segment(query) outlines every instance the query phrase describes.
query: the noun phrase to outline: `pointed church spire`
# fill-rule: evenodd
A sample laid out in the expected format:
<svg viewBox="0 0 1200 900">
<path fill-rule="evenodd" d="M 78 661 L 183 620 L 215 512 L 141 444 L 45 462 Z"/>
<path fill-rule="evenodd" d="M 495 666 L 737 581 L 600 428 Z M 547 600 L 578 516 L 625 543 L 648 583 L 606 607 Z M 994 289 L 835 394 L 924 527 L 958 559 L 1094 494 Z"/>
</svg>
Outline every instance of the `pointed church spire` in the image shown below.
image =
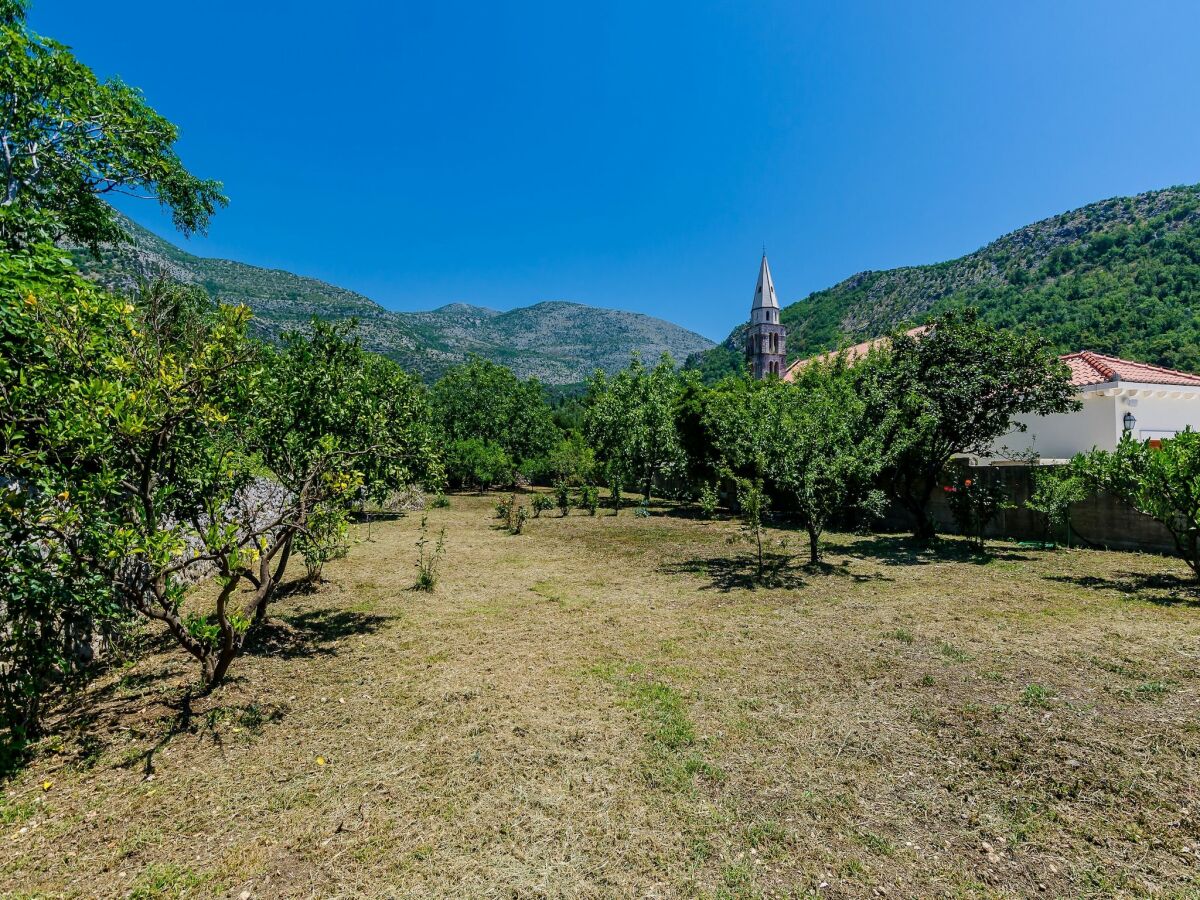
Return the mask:
<svg viewBox="0 0 1200 900">
<path fill-rule="evenodd" d="M 754 377 L 782 376 L 785 372 L 787 330 L 780 320 L 781 312 L 764 246 L 751 313 L 750 326 L 747 332 L 746 352 L 751 364 L 751 370 Z"/>
<path fill-rule="evenodd" d="M 763 308 L 779 309 L 779 308 L 772 276 L 767 258 L 764 250 L 760 265 L 760 270 L 752 306 L 752 310 Z"/>
</svg>

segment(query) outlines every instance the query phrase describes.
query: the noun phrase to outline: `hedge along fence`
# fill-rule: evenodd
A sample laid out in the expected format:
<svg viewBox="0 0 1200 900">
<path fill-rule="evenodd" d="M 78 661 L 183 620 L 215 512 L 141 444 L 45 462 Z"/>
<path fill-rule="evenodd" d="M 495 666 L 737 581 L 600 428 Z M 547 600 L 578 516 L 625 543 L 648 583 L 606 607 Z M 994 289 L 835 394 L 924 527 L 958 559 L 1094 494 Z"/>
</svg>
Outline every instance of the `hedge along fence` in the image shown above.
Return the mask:
<svg viewBox="0 0 1200 900">
<path fill-rule="evenodd" d="M 1140 513 L 1112 495 L 1101 493 L 1070 505 L 1070 540 L 1073 545 L 1175 554 L 1175 545 L 1168 530 L 1157 521 Z M 1040 514 L 1026 507 L 1025 503 L 1034 491 L 1034 465 L 1022 464 L 995 466 L 969 466 L 970 478 L 1001 485 L 1014 508 L 1002 510 L 986 530 L 986 536 L 1028 540 L 1048 539 L 1066 543 L 1068 536 L 1065 529 L 1046 535 L 1044 519 Z M 931 503 L 930 512 L 939 531 L 954 533 L 957 529 L 945 492 L 937 490 Z M 884 518 L 884 528 L 903 529 L 909 527 L 907 513 L 892 507 Z M 954 464 L 967 466 L 964 460 Z"/>
</svg>

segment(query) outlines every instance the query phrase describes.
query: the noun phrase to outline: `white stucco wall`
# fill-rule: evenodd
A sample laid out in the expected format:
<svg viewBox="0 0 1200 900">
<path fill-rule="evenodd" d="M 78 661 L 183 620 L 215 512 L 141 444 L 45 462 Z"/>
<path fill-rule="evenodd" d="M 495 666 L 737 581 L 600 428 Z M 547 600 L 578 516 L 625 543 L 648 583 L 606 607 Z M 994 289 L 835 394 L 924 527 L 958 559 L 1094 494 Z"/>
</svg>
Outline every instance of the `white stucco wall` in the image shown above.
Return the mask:
<svg viewBox="0 0 1200 900">
<path fill-rule="evenodd" d="M 1200 431 L 1200 392 L 1181 397 L 1160 396 L 1156 395 L 1117 399 L 1120 409 L 1119 418 L 1127 409 L 1136 417 L 1135 436 L 1142 440 L 1154 438 L 1168 437 L 1190 425 L 1193 431 Z"/>
<path fill-rule="evenodd" d="M 1091 390 L 1080 393 L 1082 408 L 1076 412 L 1024 419 L 1028 427 L 1025 432 L 1014 430 L 994 443 L 992 453 L 993 459 L 1011 458 L 1013 451 L 1025 452 L 1033 449 L 1043 459 L 1065 459 L 1094 448 L 1113 450 L 1123 433 L 1123 416 L 1130 411 L 1136 419 L 1134 434 L 1140 440 L 1168 437 L 1188 426 L 1200 432 L 1200 392 L 1163 386 L 1120 383 L 1100 390 Z"/>
</svg>

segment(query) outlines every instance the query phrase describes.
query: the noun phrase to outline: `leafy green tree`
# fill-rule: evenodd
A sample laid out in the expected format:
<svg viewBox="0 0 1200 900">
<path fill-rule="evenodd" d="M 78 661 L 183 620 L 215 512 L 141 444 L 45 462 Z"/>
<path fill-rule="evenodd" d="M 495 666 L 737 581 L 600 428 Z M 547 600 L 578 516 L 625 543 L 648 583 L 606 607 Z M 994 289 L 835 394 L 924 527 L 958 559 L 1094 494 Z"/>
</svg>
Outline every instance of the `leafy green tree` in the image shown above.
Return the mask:
<svg viewBox="0 0 1200 900">
<path fill-rule="evenodd" d="M 866 401 L 887 452 L 880 483 L 888 495 L 912 516 L 914 536 L 925 541 L 934 535 L 934 527 L 928 511 L 931 495 L 939 485 L 944 468 L 955 454 L 988 455 L 994 442 L 1018 425 L 1017 416 L 1058 413 L 1078 408 L 1067 370 L 1041 337 L 1023 332 L 1001 330 L 981 322 L 976 313 L 970 309 L 943 315 L 922 335 L 896 334 L 889 350 L 874 353 L 853 368 L 859 393 Z"/>
<path fill-rule="evenodd" d="M 882 511 L 883 497 L 873 486 L 883 452 L 881 430 L 867 417 L 867 408 L 840 359 L 830 365 L 814 364 L 805 367 L 794 385 L 776 381 L 765 394 L 774 400 L 774 434 L 768 460 L 770 477 L 791 497 L 797 518 L 809 537 L 810 564 L 820 562 L 820 538 L 829 523 L 838 516 L 848 516 L 853 509 L 873 515 Z"/>
<path fill-rule="evenodd" d="M 461 487 L 473 487 L 481 493 L 493 486 L 511 484 L 514 467 L 512 460 L 499 445 L 476 438 L 453 441 L 446 449 L 446 470 L 451 482 Z"/>
<path fill-rule="evenodd" d="M 975 549 L 981 552 L 985 550 L 985 533 L 988 527 L 1003 510 L 1014 507 L 1004 487 L 1000 482 L 963 469 L 958 472 L 952 483 L 945 486 L 948 497 L 948 504 L 959 531 Z"/>
<path fill-rule="evenodd" d="M 179 130 L 147 105 L 141 93 L 116 79 L 102 81 L 65 46 L 31 32 L 25 23 L 25 2 L 7 0 L 0 7 L 0 122 L 0 242 L 13 246 L 64 238 L 96 248 L 101 242 L 118 240 L 122 235 L 111 208 L 104 202 L 105 195 L 122 194 L 154 198 L 171 211 L 176 227 L 185 233 L 204 230 L 212 213 L 226 202 L 218 182 L 199 179 L 188 172 L 174 150 Z"/>
<path fill-rule="evenodd" d="M 7 745 L 15 751 L 39 733 L 42 703 L 47 692 L 79 672 L 91 657 L 94 636 L 114 634 L 124 621 L 110 581 L 92 561 L 106 558 L 114 548 L 111 508 L 118 487 L 116 474 L 104 456 L 110 440 L 105 421 L 90 408 L 105 391 L 85 377 L 81 359 L 100 359 L 108 367 L 124 365 L 119 338 L 129 327 L 125 301 L 103 294 L 74 276 L 67 258 L 50 246 L 0 255 L 0 730 L 8 733 Z M 67 306 L 77 310 L 70 331 L 59 326 Z"/>
<path fill-rule="evenodd" d="M 856 509 L 878 510 L 882 500 L 871 484 L 879 469 L 881 432 L 868 417 L 865 402 L 859 397 L 850 374 L 840 361 L 830 365 L 813 364 L 804 369 L 795 385 L 780 381 L 727 380 L 712 391 L 704 416 L 704 428 L 727 467 L 742 479 L 762 479 L 768 490 L 788 500 L 788 508 L 808 534 L 811 564 L 820 561 L 820 536 L 832 520 Z"/>
<path fill-rule="evenodd" d="M 1074 466 L 1035 466 L 1032 471 L 1033 491 L 1025 503 L 1026 507 L 1040 514 L 1043 519 L 1043 538 L 1049 540 L 1069 523 L 1071 505 L 1085 499 L 1087 495 L 1086 483 Z"/>
<path fill-rule="evenodd" d="M 646 368 L 635 353 L 628 367 L 610 378 L 599 370 L 590 381 L 585 416 L 585 436 L 609 472 L 618 473 L 623 483 L 639 486 L 647 502 L 654 488 L 665 475 L 683 470 L 685 458 L 676 424 L 676 406 L 681 392 L 682 382 L 669 355 L 665 353 L 653 370 Z"/>
<path fill-rule="evenodd" d="M 477 356 L 471 356 L 466 363 L 449 369 L 432 387 L 431 398 L 436 423 L 447 443 L 476 440 L 499 447 L 518 469 L 525 461 L 545 457 L 557 443 L 559 435 L 541 386 L 535 379 L 521 381 L 508 368 Z"/>
<path fill-rule="evenodd" d="M 1140 512 L 1161 522 L 1171 534 L 1179 555 L 1200 580 L 1200 433 L 1188 428 L 1171 438 L 1162 440 L 1159 446 L 1137 441 L 1126 433 L 1113 452 L 1098 450 L 1076 458 L 1071 465 L 1095 488 L 1116 496 Z"/>
<path fill-rule="evenodd" d="M 756 551 L 756 579 L 761 582 L 765 573 L 765 560 L 763 543 L 765 532 L 765 519 L 770 502 L 761 478 L 744 478 L 730 475 L 736 486 L 739 514 L 743 534 L 754 543 Z"/>
<path fill-rule="evenodd" d="M 444 475 L 436 453 L 430 406 L 423 386 L 393 362 L 363 351 L 353 321 L 336 324 L 313 321 L 307 334 L 285 333 L 280 350 L 266 352 L 263 385 L 248 419 L 253 422 L 252 447 L 274 483 L 285 489 L 292 504 L 277 533 L 280 570 L 285 568 L 296 537 L 306 533 L 312 516 L 319 522 L 335 522 L 347 510 L 355 493 L 380 500 L 396 489 L 416 483 L 437 485 Z M 265 596 L 255 607 L 255 618 L 262 619 L 279 578 L 264 571 L 251 579 Z M 326 542 L 310 533 L 303 541 L 315 550 Z"/>
<path fill-rule="evenodd" d="M 566 517 L 569 512 L 571 501 L 570 486 L 565 482 L 559 482 L 555 485 L 554 492 L 555 503 L 560 512 L 560 517 Z"/>
<path fill-rule="evenodd" d="M 596 468 L 595 453 L 579 432 L 570 432 L 560 439 L 555 446 L 544 459 L 542 474 L 552 484 L 563 482 L 573 485 L 588 483 L 593 479 Z"/>
</svg>

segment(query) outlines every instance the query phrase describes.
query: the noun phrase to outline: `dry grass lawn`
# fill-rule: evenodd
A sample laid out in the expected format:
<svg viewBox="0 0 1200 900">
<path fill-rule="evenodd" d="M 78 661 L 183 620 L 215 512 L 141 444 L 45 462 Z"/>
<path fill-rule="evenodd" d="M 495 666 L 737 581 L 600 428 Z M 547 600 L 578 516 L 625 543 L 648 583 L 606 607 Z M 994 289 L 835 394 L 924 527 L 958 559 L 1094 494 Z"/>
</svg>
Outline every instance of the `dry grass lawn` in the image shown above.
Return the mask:
<svg viewBox="0 0 1200 900">
<path fill-rule="evenodd" d="M 235 665 L 233 680 L 181 721 L 177 701 L 195 667 L 162 642 L 64 704 L 31 764 L 5 784 L 0 802 L 0 892 L 7 896 L 454 897 L 1027 897 L 1200 896 L 1200 600 L 1183 585 L 1184 566 L 1158 557 L 1082 551 L 1040 552 L 1000 544 L 985 563 L 953 541 L 918 554 L 900 537 L 830 536 L 829 566 L 817 572 L 784 565 L 771 588 L 752 589 L 736 526 L 660 512 L 651 518 L 545 514 L 516 537 L 494 528 L 491 498 L 463 496 L 428 514 L 432 527 L 447 527 L 448 556 L 435 594 L 411 592 L 419 515 L 383 524 L 326 572 L 327 585 L 280 601 L 268 640 Z"/>
</svg>

